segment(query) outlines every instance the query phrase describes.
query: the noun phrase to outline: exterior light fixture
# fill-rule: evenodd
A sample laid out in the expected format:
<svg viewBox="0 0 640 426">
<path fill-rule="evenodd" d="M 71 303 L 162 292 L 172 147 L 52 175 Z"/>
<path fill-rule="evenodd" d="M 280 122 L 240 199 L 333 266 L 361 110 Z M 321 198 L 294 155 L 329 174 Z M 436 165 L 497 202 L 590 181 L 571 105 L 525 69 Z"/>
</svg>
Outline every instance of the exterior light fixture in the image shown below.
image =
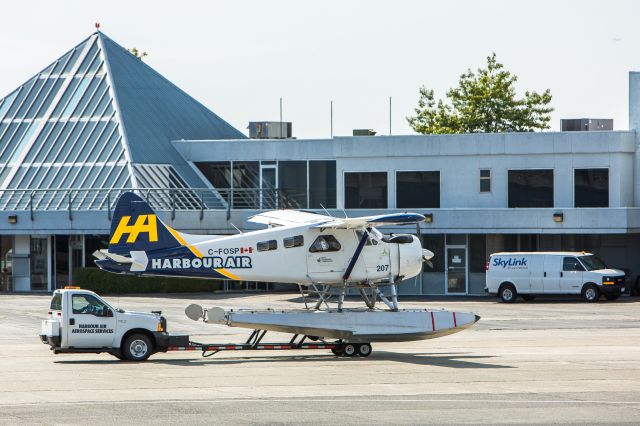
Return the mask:
<svg viewBox="0 0 640 426">
<path fill-rule="evenodd" d="M 428 223 L 432 223 L 433 221 L 433 214 L 431 213 L 426 213 L 428 214 L 424 214 L 425 219 L 424 222 Z"/>
<path fill-rule="evenodd" d="M 13 225 L 17 224 L 18 220 L 18 216 L 16 215 L 9 215 L 8 218 L 8 222 Z"/>
<path fill-rule="evenodd" d="M 561 223 L 563 222 L 564 218 L 563 212 L 557 212 L 553 214 L 553 218 L 554 222 Z"/>
</svg>

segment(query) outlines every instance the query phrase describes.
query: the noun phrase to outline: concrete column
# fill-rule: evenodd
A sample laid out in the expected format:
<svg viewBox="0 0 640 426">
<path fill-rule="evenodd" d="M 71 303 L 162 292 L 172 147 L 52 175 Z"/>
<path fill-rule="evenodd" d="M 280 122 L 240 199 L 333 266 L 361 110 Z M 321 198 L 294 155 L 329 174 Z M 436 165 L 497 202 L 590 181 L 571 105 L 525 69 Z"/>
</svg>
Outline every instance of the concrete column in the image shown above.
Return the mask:
<svg viewBox="0 0 640 426">
<path fill-rule="evenodd" d="M 636 71 L 631 71 L 629 74 L 629 128 L 631 130 L 640 130 L 640 72 Z"/>
</svg>

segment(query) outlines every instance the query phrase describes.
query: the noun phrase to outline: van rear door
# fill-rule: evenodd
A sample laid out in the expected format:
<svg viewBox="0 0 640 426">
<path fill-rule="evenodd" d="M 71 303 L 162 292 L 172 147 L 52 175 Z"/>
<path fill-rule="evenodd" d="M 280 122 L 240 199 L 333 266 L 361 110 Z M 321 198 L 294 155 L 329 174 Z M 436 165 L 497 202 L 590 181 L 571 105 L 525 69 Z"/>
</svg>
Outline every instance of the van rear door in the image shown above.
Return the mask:
<svg viewBox="0 0 640 426">
<path fill-rule="evenodd" d="M 530 273 L 530 277 L 529 284 L 530 282 L 529 293 L 532 294 L 540 294 L 544 292 L 544 286 L 543 282 L 544 274 L 544 256 L 538 255 L 530 255 L 529 258 L 530 267 L 529 269 Z"/>
<path fill-rule="evenodd" d="M 562 270 L 562 256 L 556 255 L 545 255 L 544 258 L 543 287 L 544 293 L 560 293 L 560 277 Z"/>
</svg>

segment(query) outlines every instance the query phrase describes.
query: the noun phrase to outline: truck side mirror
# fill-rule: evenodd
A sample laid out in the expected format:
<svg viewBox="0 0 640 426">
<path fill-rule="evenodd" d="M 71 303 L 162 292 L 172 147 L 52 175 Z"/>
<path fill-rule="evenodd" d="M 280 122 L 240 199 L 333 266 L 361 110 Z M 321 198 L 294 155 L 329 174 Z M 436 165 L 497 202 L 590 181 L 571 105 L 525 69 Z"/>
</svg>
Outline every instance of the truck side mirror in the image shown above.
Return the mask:
<svg viewBox="0 0 640 426">
<path fill-rule="evenodd" d="M 113 311 L 106 306 L 104 306 L 103 309 L 103 315 L 101 316 L 108 317 L 112 317 L 114 316 Z"/>
</svg>

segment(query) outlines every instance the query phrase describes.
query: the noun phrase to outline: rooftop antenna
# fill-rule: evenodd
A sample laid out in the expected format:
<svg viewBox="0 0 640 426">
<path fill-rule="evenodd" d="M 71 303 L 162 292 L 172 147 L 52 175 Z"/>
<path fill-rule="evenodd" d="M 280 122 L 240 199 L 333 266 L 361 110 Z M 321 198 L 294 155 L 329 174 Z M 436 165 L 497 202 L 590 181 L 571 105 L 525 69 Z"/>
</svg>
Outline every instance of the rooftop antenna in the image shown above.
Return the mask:
<svg viewBox="0 0 640 426">
<path fill-rule="evenodd" d="M 330 104 L 330 138 L 333 139 L 333 102 L 331 99 Z"/>
<path fill-rule="evenodd" d="M 392 133 L 392 98 L 390 95 L 389 100 L 389 134 L 391 137 Z"/>
<path fill-rule="evenodd" d="M 283 139 L 284 139 L 283 126 L 283 115 L 282 102 L 282 98 L 281 96 L 279 101 L 280 117 L 280 138 Z"/>
</svg>

